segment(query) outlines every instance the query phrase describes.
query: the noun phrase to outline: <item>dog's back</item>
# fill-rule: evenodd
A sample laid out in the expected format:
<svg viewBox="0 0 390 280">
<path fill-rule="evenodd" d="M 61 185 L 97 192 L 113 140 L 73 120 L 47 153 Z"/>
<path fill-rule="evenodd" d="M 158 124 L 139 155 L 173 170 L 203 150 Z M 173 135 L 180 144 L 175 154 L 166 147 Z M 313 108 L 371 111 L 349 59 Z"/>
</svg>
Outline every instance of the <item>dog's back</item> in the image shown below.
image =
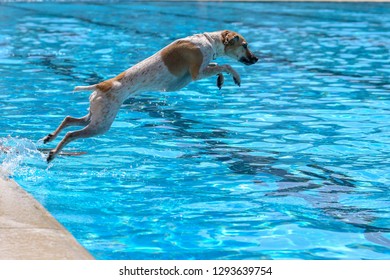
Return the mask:
<svg viewBox="0 0 390 280">
<path fill-rule="evenodd" d="M 89 86 L 79 86 L 75 87 L 74 91 L 97 90 L 104 93 L 113 90 L 118 91 L 118 94 L 127 93 L 123 98 L 127 98 L 132 94 L 142 91 L 174 91 L 180 89 L 193 80 L 201 68 L 206 67 L 212 59 L 210 49 L 212 48 L 209 42 L 205 41 L 203 34 L 197 34 L 173 42 L 150 57 L 138 63 L 115 77 L 97 84 Z"/>
</svg>

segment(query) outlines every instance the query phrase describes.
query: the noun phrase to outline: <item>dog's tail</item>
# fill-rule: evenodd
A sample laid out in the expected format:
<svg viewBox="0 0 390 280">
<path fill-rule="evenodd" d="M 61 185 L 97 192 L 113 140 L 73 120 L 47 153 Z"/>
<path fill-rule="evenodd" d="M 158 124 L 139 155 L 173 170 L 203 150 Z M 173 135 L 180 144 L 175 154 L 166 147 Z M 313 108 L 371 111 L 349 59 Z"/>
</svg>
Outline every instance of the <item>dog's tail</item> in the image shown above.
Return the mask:
<svg viewBox="0 0 390 280">
<path fill-rule="evenodd" d="M 96 83 L 95 85 L 85 86 L 76 86 L 73 91 L 91 91 L 96 89 L 97 85 Z"/>
</svg>

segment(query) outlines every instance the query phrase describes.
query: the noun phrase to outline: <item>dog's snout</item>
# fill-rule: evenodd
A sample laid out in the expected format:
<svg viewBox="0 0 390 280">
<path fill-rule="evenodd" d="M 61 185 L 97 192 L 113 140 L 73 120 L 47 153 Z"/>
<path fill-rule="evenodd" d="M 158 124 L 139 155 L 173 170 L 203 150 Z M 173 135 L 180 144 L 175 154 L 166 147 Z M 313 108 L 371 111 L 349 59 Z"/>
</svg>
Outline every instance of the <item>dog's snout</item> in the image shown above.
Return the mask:
<svg viewBox="0 0 390 280">
<path fill-rule="evenodd" d="M 254 64 L 259 60 L 256 56 L 251 54 L 252 55 L 245 57 L 241 57 L 243 58 L 239 59 L 240 62 L 245 64 L 246 65 L 250 65 Z"/>
<path fill-rule="evenodd" d="M 250 64 L 255 64 L 259 59 L 255 54 L 250 51 L 248 51 L 247 54 L 247 58 Z"/>
<path fill-rule="evenodd" d="M 249 58 L 248 59 L 250 64 L 254 64 L 259 60 L 258 57 L 252 54 L 251 54 Z"/>
</svg>

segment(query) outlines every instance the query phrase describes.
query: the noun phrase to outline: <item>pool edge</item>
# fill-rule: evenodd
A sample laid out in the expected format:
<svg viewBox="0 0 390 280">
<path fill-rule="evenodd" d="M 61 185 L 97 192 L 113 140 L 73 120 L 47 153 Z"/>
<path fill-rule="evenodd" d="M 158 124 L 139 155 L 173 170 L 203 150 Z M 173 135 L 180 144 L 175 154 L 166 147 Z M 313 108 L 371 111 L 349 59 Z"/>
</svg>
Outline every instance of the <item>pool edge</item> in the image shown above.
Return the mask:
<svg viewBox="0 0 390 280">
<path fill-rule="evenodd" d="M 0 260 L 93 260 L 94 258 L 84 247 L 80 245 L 70 232 L 65 229 L 39 202 L 23 189 L 14 181 L 10 179 L 5 179 L 0 177 Z"/>
</svg>

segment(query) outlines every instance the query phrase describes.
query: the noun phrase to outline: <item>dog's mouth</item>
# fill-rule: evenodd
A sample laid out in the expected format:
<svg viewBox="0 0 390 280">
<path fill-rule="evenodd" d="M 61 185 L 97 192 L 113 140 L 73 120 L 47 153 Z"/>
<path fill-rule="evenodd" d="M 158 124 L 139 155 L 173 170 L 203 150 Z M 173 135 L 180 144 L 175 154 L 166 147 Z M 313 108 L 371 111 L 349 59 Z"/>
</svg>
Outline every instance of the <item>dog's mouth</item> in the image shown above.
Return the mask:
<svg viewBox="0 0 390 280">
<path fill-rule="evenodd" d="M 239 61 L 240 62 L 246 65 L 250 65 L 255 64 L 258 60 L 259 59 L 255 56 L 251 56 L 250 58 L 244 57 L 240 58 Z"/>
</svg>

